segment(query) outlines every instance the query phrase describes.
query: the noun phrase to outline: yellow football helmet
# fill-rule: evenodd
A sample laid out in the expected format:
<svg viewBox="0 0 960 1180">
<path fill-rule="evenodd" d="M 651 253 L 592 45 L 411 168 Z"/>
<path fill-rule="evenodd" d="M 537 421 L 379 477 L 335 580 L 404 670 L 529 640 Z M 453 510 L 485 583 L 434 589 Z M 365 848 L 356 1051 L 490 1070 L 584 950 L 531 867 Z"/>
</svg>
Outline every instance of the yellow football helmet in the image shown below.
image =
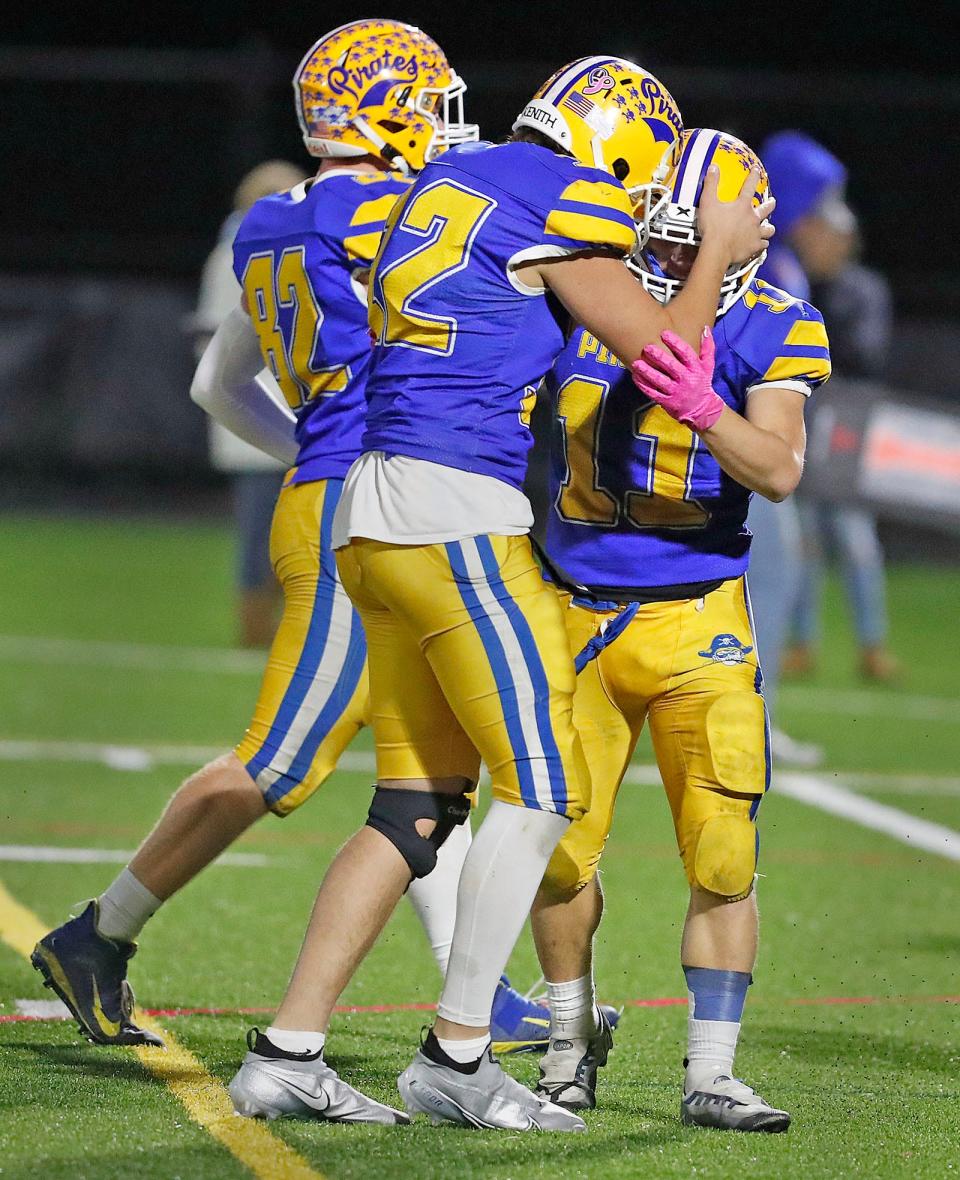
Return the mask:
<svg viewBox="0 0 960 1180">
<path fill-rule="evenodd" d="M 347 157 L 374 154 L 384 159 L 390 166 L 404 172 L 418 172 L 426 162 L 450 146 L 479 138 L 477 125 L 464 123 L 462 98 L 466 88 L 437 43 L 418 28 L 397 21 L 365 19 L 344 24 L 321 38 L 305 55 L 293 78 L 297 113 L 308 153 L 321 157 Z"/>
<path fill-rule="evenodd" d="M 609 172 L 624 184 L 634 201 L 638 215 L 650 216 L 663 194 L 662 183 L 676 161 L 676 148 L 683 124 L 677 105 L 665 87 L 652 75 L 634 63 L 618 57 L 593 56 L 579 59 L 558 70 L 542 85 L 514 122 L 513 129 L 530 128 L 549 138 L 582 163 Z"/>
<path fill-rule="evenodd" d="M 678 162 L 667 180 L 669 194 L 667 202 L 645 217 L 640 227 L 641 249 L 628 263 L 647 291 L 664 304 L 682 289 L 685 279 L 671 276 L 663 266 L 670 246 L 698 246 L 701 240 L 697 224 L 697 208 L 706 171 L 712 164 L 719 168 L 718 195 L 722 201 L 732 201 L 737 197 L 751 168 L 759 168 L 760 178 L 751 200 L 756 208 L 770 197 L 769 179 L 761 161 L 754 151 L 735 136 L 712 129 L 692 129 L 682 132 Z M 722 315 L 741 298 L 767 256 L 764 250 L 747 261 L 729 267 L 721 285 L 717 315 Z"/>
</svg>

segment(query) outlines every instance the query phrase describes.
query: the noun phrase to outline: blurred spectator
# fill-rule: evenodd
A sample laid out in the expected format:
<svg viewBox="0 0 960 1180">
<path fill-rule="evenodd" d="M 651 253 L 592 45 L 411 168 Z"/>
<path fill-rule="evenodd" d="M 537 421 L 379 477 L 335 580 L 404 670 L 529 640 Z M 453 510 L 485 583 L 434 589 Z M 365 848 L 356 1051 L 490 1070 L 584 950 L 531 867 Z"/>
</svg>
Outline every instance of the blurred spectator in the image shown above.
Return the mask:
<svg viewBox="0 0 960 1180">
<path fill-rule="evenodd" d="M 840 554 L 861 650 L 861 669 L 868 675 L 890 676 L 897 666 L 885 649 L 886 621 L 883 561 L 873 518 L 863 509 L 805 500 L 802 494 L 779 505 L 754 496 L 749 522 L 756 537 L 751 550 L 750 586 L 768 705 L 774 717 L 780 671 L 812 666 L 825 550 L 836 547 Z M 856 219 L 845 202 L 846 167 L 824 147 L 801 131 L 783 131 L 768 137 L 760 150 L 778 206 L 773 217 L 778 231 L 759 276 L 798 297 L 807 298 L 822 310 L 830 339 L 835 371 L 850 376 L 875 376 L 885 362 L 889 339 L 890 293 L 881 275 L 851 262 L 857 235 Z M 773 755 L 779 760 L 812 767 L 821 760 L 818 747 L 796 742 L 774 725 L 772 732 Z M 797 644 L 784 654 L 791 626 L 795 629 Z"/>
<path fill-rule="evenodd" d="M 282 596 L 270 562 L 269 535 L 273 511 L 284 469 L 280 464 L 209 419 L 210 465 L 230 478 L 237 546 L 235 578 L 237 640 L 245 647 L 268 646 L 274 635 Z M 234 208 L 221 225 L 218 240 L 204 264 L 195 313 L 190 322 L 197 360 L 223 318 L 237 305 L 241 292 L 233 271 L 232 242 L 244 214 L 256 200 L 271 193 L 289 189 L 307 178 L 301 169 L 283 160 L 269 160 L 253 168 L 240 182 L 234 195 Z"/>
<path fill-rule="evenodd" d="M 799 131 L 783 131 L 768 138 L 761 153 L 778 203 L 775 219 L 779 233 L 761 275 L 794 294 L 806 296 L 822 311 L 830 338 L 835 377 L 882 378 L 890 348 L 892 301 L 889 285 L 883 275 L 854 261 L 860 245 L 857 221 L 844 196 L 848 169 L 825 148 Z M 898 673 L 898 663 L 886 649 L 887 625 L 884 560 L 873 515 L 861 507 L 805 498 L 802 484 L 795 501 L 803 544 L 795 599 L 789 621 L 795 643 L 783 654 L 782 670 L 791 673 L 812 670 L 819 627 L 821 594 L 826 554 L 837 552 L 859 646 L 861 672 L 869 678 L 887 680 Z"/>
<path fill-rule="evenodd" d="M 792 645 L 785 650 L 782 663 L 783 674 L 801 674 L 813 670 L 820 633 L 821 594 L 827 555 L 835 554 L 841 571 L 859 650 L 859 669 L 864 678 L 883 681 L 895 679 L 901 665 L 887 649 L 887 617 L 884 557 L 874 515 L 859 505 L 839 504 L 804 496 L 802 483 L 797 501 L 803 535 L 804 559 L 792 623 Z M 885 375 L 892 330 L 892 293 L 886 276 L 859 263 L 860 241 L 856 217 L 841 199 L 833 197 L 821 203 L 814 215 L 803 218 L 795 233 L 795 248 L 812 286 L 812 301 L 823 313 L 830 338 L 835 377 L 881 380 Z M 855 387 L 843 387 L 847 396 Z"/>
<path fill-rule="evenodd" d="M 753 533 L 748 584 L 759 655 L 763 671 L 764 696 L 771 721 L 771 753 L 775 762 L 810 768 L 822 762 L 823 753 L 819 746 L 795 740 L 774 723 L 777 717 L 777 694 L 782 656 L 792 610 L 800 589 L 802 564 L 802 537 L 798 509 L 791 498 L 776 504 L 756 494 L 751 501 L 747 523 Z"/>
<path fill-rule="evenodd" d="M 818 746 L 794 740 L 777 725 L 777 700 L 782 657 L 802 580 L 803 550 L 800 517 L 795 497 L 776 504 L 759 496 L 753 496 L 747 522 L 753 533 L 748 581 L 764 680 L 764 694 L 771 720 L 771 749 L 774 761 L 809 767 L 817 766 L 824 755 Z M 758 277 L 800 298 L 810 299 L 810 284 L 789 239 L 795 223 L 815 205 L 825 192 L 845 182 L 845 168 L 828 152 L 798 132 L 783 132 L 768 138 L 759 151 L 769 176 L 772 194 L 778 199 L 773 218 L 777 231 Z"/>
</svg>

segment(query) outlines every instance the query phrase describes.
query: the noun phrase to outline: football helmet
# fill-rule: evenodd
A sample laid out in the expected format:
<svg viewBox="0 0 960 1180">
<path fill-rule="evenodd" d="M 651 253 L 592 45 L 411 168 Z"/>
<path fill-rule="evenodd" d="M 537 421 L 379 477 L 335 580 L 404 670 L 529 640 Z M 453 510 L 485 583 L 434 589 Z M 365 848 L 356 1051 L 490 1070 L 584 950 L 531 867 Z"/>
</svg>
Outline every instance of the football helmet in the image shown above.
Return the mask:
<svg viewBox="0 0 960 1180">
<path fill-rule="evenodd" d="M 618 178 L 630 194 L 638 217 L 649 218 L 667 195 L 662 183 L 676 162 L 676 149 L 682 129 L 681 115 L 670 93 L 653 75 L 629 60 L 617 57 L 593 56 L 579 59 L 558 70 L 544 83 L 514 121 L 513 129 L 530 128 L 549 138 L 583 164 L 604 170 Z"/>
<path fill-rule="evenodd" d="M 307 152 L 316 157 L 352 157 L 372 154 L 381 157 L 393 168 L 406 173 L 415 172 L 448 147 L 479 138 L 478 125 L 464 123 L 462 98 L 467 88 L 435 41 L 418 28 L 397 21 L 365 19 L 343 24 L 317 41 L 305 55 L 293 78 L 297 114 Z"/>
<path fill-rule="evenodd" d="M 640 228 L 641 249 L 627 262 L 646 290 L 662 303 L 666 303 L 682 289 L 686 278 L 670 276 L 663 267 L 663 250 L 659 261 L 650 244 L 698 246 L 701 240 L 697 224 L 697 208 L 706 171 L 712 163 L 719 168 L 718 194 L 721 200 L 732 201 L 737 197 L 751 168 L 759 169 L 760 178 L 752 199 L 756 208 L 771 195 L 767 174 L 758 156 L 737 137 L 712 129 L 691 129 L 683 132 L 680 141 L 679 160 L 668 179 L 668 200 L 645 216 Z M 721 316 L 741 298 L 766 257 L 764 250 L 747 261 L 728 268 L 720 289 L 717 315 Z"/>
</svg>

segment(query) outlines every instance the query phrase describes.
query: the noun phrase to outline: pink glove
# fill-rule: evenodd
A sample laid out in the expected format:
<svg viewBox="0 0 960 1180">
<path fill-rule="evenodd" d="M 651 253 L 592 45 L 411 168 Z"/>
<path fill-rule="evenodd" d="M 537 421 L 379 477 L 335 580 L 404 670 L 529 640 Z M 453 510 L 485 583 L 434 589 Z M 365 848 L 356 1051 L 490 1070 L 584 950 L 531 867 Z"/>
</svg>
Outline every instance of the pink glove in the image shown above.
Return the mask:
<svg viewBox="0 0 960 1180">
<path fill-rule="evenodd" d="M 647 345 L 631 367 L 633 380 L 641 392 L 663 407 L 672 417 L 692 430 L 702 432 L 714 425 L 722 413 L 725 403 L 712 388 L 715 348 L 712 333 L 708 326 L 704 332 L 699 356 L 681 336 L 669 331 L 662 332 L 662 339 L 670 351 L 655 345 Z"/>
</svg>

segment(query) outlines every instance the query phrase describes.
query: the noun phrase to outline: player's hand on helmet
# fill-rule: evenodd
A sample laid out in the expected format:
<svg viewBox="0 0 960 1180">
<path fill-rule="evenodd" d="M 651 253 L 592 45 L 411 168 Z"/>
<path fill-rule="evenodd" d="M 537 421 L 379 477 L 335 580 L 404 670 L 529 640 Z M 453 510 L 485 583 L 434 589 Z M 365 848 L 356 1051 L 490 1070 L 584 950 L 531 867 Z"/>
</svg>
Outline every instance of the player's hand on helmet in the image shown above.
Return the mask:
<svg viewBox="0 0 960 1180">
<path fill-rule="evenodd" d="M 714 238 L 726 249 L 731 265 L 746 262 L 764 249 L 775 231 L 768 219 L 776 204 L 772 197 L 755 207 L 753 201 L 761 174 L 754 168 L 747 174 L 738 197 L 731 201 L 721 201 L 718 195 L 719 169 L 713 164 L 706 172 L 698 208 L 698 224 L 703 240 Z"/>
<path fill-rule="evenodd" d="M 664 331 L 661 336 L 666 348 L 651 344 L 644 348 L 639 359 L 631 365 L 632 377 L 639 390 L 661 406 L 675 419 L 692 430 L 700 432 L 713 426 L 724 410 L 725 403 L 712 388 L 715 347 L 711 330 L 708 326 L 704 330 L 699 354 L 676 333 Z"/>
</svg>

